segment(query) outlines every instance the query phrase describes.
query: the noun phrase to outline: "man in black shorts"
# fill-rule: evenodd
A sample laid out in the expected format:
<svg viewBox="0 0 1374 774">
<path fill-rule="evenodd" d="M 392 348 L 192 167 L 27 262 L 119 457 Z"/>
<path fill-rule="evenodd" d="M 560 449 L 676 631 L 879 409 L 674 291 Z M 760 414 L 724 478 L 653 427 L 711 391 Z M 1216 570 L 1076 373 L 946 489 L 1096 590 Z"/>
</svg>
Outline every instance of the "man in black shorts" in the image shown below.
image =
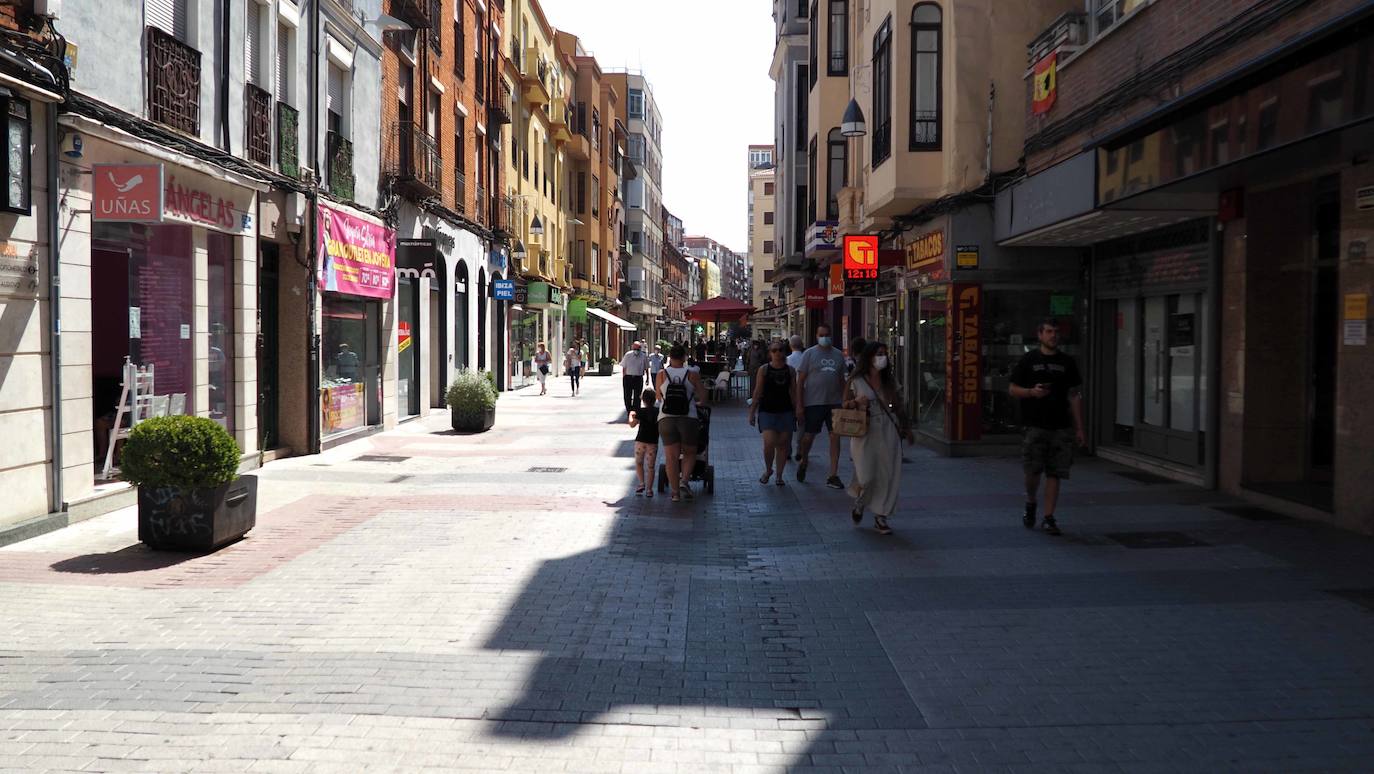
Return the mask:
<svg viewBox="0 0 1374 774">
<path fill-rule="evenodd" d="M 1045 514 L 1042 521 L 1042 531 L 1052 535 L 1061 534 L 1054 515 L 1059 495 L 1061 481 L 1069 478 L 1075 448 L 1085 446 L 1081 390 L 1082 381 L 1075 359 L 1059 350 L 1059 331 L 1057 321 L 1051 319 L 1041 322 L 1038 331 L 1039 347 L 1023 356 L 1011 376 L 1010 394 L 1020 400 L 1024 427 L 1023 458 L 1026 498 L 1023 520 L 1024 527 L 1035 528 L 1038 490 L 1042 475 L 1047 478 L 1045 489 Z"/>
</svg>

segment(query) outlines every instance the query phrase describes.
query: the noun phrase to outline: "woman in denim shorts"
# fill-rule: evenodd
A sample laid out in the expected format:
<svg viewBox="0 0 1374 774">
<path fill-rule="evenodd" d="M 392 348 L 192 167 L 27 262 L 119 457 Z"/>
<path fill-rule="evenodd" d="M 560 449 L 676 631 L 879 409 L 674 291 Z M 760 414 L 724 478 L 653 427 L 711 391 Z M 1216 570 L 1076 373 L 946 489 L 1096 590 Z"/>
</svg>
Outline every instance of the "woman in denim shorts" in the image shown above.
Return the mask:
<svg viewBox="0 0 1374 774">
<path fill-rule="evenodd" d="M 781 340 L 774 339 L 768 346 L 769 361 L 757 370 L 754 380 L 754 387 L 749 416 L 750 425 L 758 427 L 763 437 L 763 450 L 765 470 L 759 479 L 759 483 L 766 484 L 771 476 L 776 475 L 776 486 L 785 486 L 783 474 L 790 454 L 792 435 L 796 429 L 798 416 L 802 415 L 796 371 L 786 363 L 787 352 Z"/>
</svg>

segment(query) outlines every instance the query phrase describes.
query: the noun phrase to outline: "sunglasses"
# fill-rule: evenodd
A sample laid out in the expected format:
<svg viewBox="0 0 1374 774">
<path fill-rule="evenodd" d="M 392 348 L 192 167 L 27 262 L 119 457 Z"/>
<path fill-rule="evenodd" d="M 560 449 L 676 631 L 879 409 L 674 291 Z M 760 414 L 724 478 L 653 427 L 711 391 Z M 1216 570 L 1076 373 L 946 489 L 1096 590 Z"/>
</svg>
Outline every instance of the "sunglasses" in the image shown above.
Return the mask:
<svg viewBox="0 0 1374 774">
<path fill-rule="evenodd" d="M 779 348 L 770 348 L 768 351 L 771 353 L 779 353 L 783 352 L 783 350 Z"/>
</svg>

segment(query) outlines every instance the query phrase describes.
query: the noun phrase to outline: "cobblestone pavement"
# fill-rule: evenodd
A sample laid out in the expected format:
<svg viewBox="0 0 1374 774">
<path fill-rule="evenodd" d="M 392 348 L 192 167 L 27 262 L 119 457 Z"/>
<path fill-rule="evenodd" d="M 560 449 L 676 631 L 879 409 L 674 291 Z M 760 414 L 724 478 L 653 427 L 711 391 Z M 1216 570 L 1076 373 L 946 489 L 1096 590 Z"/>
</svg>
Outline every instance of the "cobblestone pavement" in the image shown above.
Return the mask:
<svg viewBox="0 0 1374 774">
<path fill-rule="evenodd" d="M 1134 477 L 1099 461 L 1078 467 L 1060 514 L 1067 536 L 1057 539 L 1021 528 L 1015 462 L 1001 459 L 943 459 L 911 450 L 894 538 L 851 526 L 845 496 L 817 481 L 761 486 L 758 441 L 738 407 L 717 411 L 712 431 L 717 488 L 689 504 L 632 497 L 630 432 L 618 421 L 619 379 L 590 379 L 576 400 L 561 382 L 543 399 L 528 390 L 501 398 L 498 429 L 481 436 L 456 436 L 438 415 L 318 456 L 275 462 L 263 470 L 258 526 L 247 539 L 208 557 L 155 554 L 136 544 L 133 512 L 123 511 L 0 550 L 0 770 L 300 772 L 445 769 L 541 771 L 1371 771 L 1374 764 L 1374 541 L 1238 507 L 1215 493 Z"/>
</svg>

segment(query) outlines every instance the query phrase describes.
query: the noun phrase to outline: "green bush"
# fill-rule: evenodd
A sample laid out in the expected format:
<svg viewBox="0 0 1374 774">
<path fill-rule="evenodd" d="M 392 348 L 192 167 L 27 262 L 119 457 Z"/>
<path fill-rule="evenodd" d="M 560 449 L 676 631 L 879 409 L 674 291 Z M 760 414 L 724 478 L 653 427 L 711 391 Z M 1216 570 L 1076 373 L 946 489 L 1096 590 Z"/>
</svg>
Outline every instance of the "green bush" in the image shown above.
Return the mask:
<svg viewBox="0 0 1374 774">
<path fill-rule="evenodd" d="M 481 372 L 483 373 L 492 390 L 498 400 L 500 396 L 500 392 L 497 386 L 497 381 L 496 374 L 491 371 Z"/>
<path fill-rule="evenodd" d="M 213 488 L 231 482 L 236 478 L 241 451 L 237 443 L 223 427 L 209 418 L 187 416 L 152 417 L 134 427 L 124 445 L 120 460 L 121 473 L 125 480 L 139 487 L 188 489 Z"/>
<path fill-rule="evenodd" d="M 494 377 L 490 372 L 480 372 L 469 369 L 463 369 L 457 374 L 446 395 L 446 402 L 456 416 L 463 418 L 479 418 L 486 412 L 495 408 L 498 395 L 493 385 Z"/>
</svg>

